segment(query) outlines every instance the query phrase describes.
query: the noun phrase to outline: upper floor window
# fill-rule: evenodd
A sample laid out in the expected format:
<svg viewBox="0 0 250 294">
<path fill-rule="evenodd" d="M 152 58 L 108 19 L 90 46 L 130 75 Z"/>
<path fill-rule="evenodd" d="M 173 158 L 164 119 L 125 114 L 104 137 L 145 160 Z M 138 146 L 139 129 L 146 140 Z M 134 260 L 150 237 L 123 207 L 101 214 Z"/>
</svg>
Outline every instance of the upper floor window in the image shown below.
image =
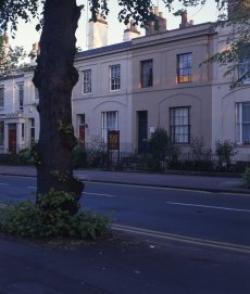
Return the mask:
<svg viewBox="0 0 250 294">
<path fill-rule="evenodd" d="M 88 69 L 83 71 L 83 90 L 84 94 L 91 93 L 92 91 L 92 73 L 91 69 Z"/>
<path fill-rule="evenodd" d="M 109 111 L 107 112 L 102 112 L 102 138 L 105 143 L 107 143 L 108 135 L 108 131 L 117 130 L 118 130 L 118 112 L 116 111 Z"/>
<path fill-rule="evenodd" d="M 19 105 L 19 110 L 22 111 L 23 111 L 24 105 L 24 83 L 19 83 L 18 85 L 18 89 Z"/>
<path fill-rule="evenodd" d="M 4 145 L 4 121 L 0 121 L 0 145 Z"/>
<path fill-rule="evenodd" d="M 142 88 L 151 87 L 153 86 L 153 60 L 151 59 L 149 60 L 145 60 L 141 61 L 141 86 Z"/>
<path fill-rule="evenodd" d="M 180 83 L 187 83 L 192 81 L 192 53 L 183 53 L 185 54 L 181 54 L 177 55 L 177 82 Z"/>
<path fill-rule="evenodd" d="M 250 60 L 246 60 L 242 61 L 242 62 L 238 64 L 238 80 L 242 82 L 244 84 L 250 84 Z"/>
<path fill-rule="evenodd" d="M 190 107 L 178 107 L 174 108 L 170 108 L 170 133 L 171 139 L 174 144 L 189 144 L 190 142 Z"/>
<path fill-rule="evenodd" d="M 4 106 L 4 88 L 2 87 L 0 87 L 0 108 L 3 108 Z"/>
<path fill-rule="evenodd" d="M 110 87 L 111 85 L 111 89 L 112 91 L 116 90 L 119 90 L 121 87 L 121 67 L 118 63 L 117 65 L 112 65 L 110 68 L 111 83 Z"/>
<path fill-rule="evenodd" d="M 240 144 L 250 144 L 250 102 L 244 102 L 242 103 L 237 103 L 236 106 L 236 126 L 237 138 L 237 142 Z"/>
</svg>

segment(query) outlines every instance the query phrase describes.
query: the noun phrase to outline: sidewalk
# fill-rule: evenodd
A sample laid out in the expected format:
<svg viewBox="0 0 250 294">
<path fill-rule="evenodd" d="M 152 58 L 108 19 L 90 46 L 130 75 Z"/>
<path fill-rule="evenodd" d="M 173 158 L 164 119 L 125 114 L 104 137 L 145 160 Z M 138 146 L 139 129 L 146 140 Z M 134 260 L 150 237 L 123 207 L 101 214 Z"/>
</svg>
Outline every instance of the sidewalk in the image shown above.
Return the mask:
<svg viewBox="0 0 250 294">
<path fill-rule="evenodd" d="M 75 173 L 78 178 L 84 181 L 112 183 L 136 185 L 182 189 L 199 190 L 214 192 L 239 193 L 250 194 L 250 190 L 244 188 L 243 182 L 241 178 L 219 177 L 197 176 L 178 175 L 158 174 L 139 173 L 131 172 L 120 172 L 93 170 L 76 170 Z M 0 175 L 22 176 L 35 177 L 36 175 L 36 171 L 34 167 L 20 166 L 0 166 Z"/>
<path fill-rule="evenodd" d="M 209 294 L 250 293 L 249 274 L 250 261 L 247 255 L 209 248 L 204 248 L 188 244 L 169 242 L 163 245 L 153 241 L 145 242 L 123 234 L 112 240 L 100 241 L 95 243 L 83 244 L 75 243 L 61 245 L 56 242 L 49 245 L 33 243 L 19 239 L 9 238 L 0 235 L 0 294 L 7 294 L 118 294 L 136 294 L 140 293 L 147 294 L 160 294 L 173 293 L 177 294 L 196 293 Z"/>
</svg>

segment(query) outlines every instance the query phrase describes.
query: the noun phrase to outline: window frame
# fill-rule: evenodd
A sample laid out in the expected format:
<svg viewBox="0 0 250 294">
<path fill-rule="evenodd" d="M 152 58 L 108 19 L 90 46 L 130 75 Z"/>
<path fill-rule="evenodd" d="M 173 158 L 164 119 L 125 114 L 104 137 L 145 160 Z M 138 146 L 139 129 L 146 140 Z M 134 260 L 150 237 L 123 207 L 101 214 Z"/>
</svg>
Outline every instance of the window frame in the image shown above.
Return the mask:
<svg viewBox="0 0 250 294">
<path fill-rule="evenodd" d="M 19 111 L 23 112 L 24 108 L 24 82 L 19 82 L 18 84 L 17 82 L 18 90 L 18 99 L 19 107 Z"/>
<path fill-rule="evenodd" d="M 180 145 L 189 145 L 191 141 L 191 106 L 179 106 L 175 107 L 170 107 L 169 110 L 169 128 L 170 138 L 173 144 Z M 173 125 L 172 122 L 172 112 L 174 112 L 181 109 L 186 109 L 188 112 L 188 117 L 187 115 L 188 123 L 189 124 L 177 125 Z M 176 128 L 179 128 L 177 127 L 187 128 L 187 142 L 176 142 Z"/>
<path fill-rule="evenodd" d="M 106 143 L 107 143 L 108 139 L 108 131 L 117 130 L 119 130 L 119 111 L 113 110 L 115 111 L 105 111 L 101 112 L 101 137 L 103 142 Z M 108 114 L 112 114 L 111 113 L 115 114 L 115 126 L 110 128 L 107 125 L 107 120 L 108 122 L 107 116 Z M 105 126 L 106 124 L 106 128 Z"/>
<path fill-rule="evenodd" d="M 249 137 L 249 141 L 244 141 L 243 135 L 244 133 L 244 127 L 249 126 L 250 128 L 250 119 L 248 122 L 244 122 L 243 119 L 243 106 L 247 104 L 248 104 L 250 108 L 250 101 L 247 101 L 243 102 L 237 102 L 236 105 L 236 141 L 238 145 L 246 146 L 250 145 L 250 135 Z"/>
<path fill-rule="evenodd" d="M 153 58 L 148 59 L 142 60 L 140 62 L 140 84 L 142 89 L 146 88 L 150 88 L 154 86 L 154 65 Z M 146 82 L 145 84 L 144 73 L 144 66 L 150 63 L 151 65 L 151 74 L 150 72 L 151 78 L 149 77 L 147 84 Z M 149 82 L 150 81 L 152 82 Z"/>
<path fill-rule="evenodd" d="M 183 53 L 177 54 L 177 66 L 176 71 L 177 69 L 176 76 L 177 74 L 176 78 L 177 84 L 184 84 L 191 83 L 193 80 L 193 53 L 191 52 L 187 52 Z M 191 64 L 189 67 L 189 62 L 187 57 L 187 65 L 186 67 L 182 66 L 181 68 L 181 58 L 186 56 L 191 56 Z M 183 71 L 187 71 L 189 73 L 186 75 L 181 75 L 182 70 Z M 191 73 L 189 72 L 190 70 L 191 72 Z M 183 61 L 182 63 L 184 63 Z M 187 77 L 187 81 L 186 79 Z"/>
<path fill-rule="evenodd" d="M 110 73 L 110 91 L 114 92 L 115 91 L 120 91 L 121 89 L 121 64 L 112 64 L 114 65 L 110 65 L 109 69 Z M 119 68 L 119 73 L 116 77 L 116 75 L 113 76 L 113 73 L 116 73 L 115 69 L 118 68 Z"/>
<path fill-rule="evenodd" d="M 82 91 L 84 95 L 87 95 L 92 93 L 92 70 L 91 68 L 87 68 L 87 69 L 82 70 L 82 75 L 83 79 L 82 86 L 83 87 Z"/>
</svg>

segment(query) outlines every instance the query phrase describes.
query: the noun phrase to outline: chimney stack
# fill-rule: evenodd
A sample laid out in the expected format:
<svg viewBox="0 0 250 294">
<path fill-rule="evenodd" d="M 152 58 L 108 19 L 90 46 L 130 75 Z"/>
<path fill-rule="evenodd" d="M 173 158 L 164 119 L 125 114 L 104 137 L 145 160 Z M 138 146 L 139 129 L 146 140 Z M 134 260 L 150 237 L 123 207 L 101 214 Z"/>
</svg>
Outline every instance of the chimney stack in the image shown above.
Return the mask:
<svg viewBox="0 0 250 294">
<path fill-rule="evenodd" d="M 145 28 L 146 30 L 146 36 L 147 36 L 159 33 L 165 32 L 167 29 L 167 22 L 166 18 L 163 17 L 163 13 L 159 11 L 159 7 L 158 6 L 154 6 L 153 9 L 153 13 L 156 20 L 157 21 L 152 21 L 148 24 L 147 24 Z"/>
<path fill-rule="evenodd" d="M 108 44 L 108 22 L 102 16 L 98 15 L 96 21 L 91 20 L 89 21 L 88 44 L 88 49 L 92 49 L 100 47 L 107 46 Z"/>
<path fill-rule="evenodd" d="M 124 34 L 123 41 L 129 41 L 140 36 L 140 32 L 138 30 L 136 25 L 131 21 L 130 21 L 128 25 L 127 24 L 127 28 L 124 30 Z"/>
<path fill-rule="evenodd" d="M 188 21 L 188 17 L 187 10 L 183 10 L 183 12 L 182 10 L 180 14 L 181 18 L 180 29 L 183 28 L 185 28 L 193 25 L 194 24 L 193 20 Z"/>
</svg>

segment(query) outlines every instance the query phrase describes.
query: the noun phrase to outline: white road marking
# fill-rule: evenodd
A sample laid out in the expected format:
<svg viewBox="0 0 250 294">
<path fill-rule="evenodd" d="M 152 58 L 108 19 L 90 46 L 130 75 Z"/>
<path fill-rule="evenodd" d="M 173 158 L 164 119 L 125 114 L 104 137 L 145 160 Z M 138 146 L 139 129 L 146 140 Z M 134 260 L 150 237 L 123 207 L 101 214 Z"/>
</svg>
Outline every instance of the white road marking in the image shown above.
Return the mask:
<svg viewBox="0 0 250 294">
<path fill-rule="evenodd" d="M 88 192 L 84 192 L 81 194 L 85 195 L 89 195 L 98 196 L 110 198 L 114 198 L 117 196 L 114 195 L 102 193 L 98 193 Z"/>
<path fill-rule="evenodd" d="M 184 235 L 167 233 L 163 232 L 145 229 L 135 227 L 116 224 L 113 224 L 112 227 L 113 230 L 125 232 L 140 235 L 147 237 L 153 237 L 153 238 L 165 240 L 170 241 L 174 241 L 182 243 L 191 244 L 201 246 L 226 250 L 243 253 L 246 254 L 250 254 L 250 246 L 243 245 L 225 242 L 216 241 L 186 236 Z"/>
<path fill-rule="evenodd" d="M 248 209 L 231 208 L 228 207 L 218 206 L 203 205 L 199 204 L 185 203 L 181 203 L 168 201 L 165 203 L 169 205 L 184 206 L 190 207 L 205 208 L 212 209 L 223 210 L 230 211 L 243 212 L 250 213 L 250 210 Z"/>
</svg>

